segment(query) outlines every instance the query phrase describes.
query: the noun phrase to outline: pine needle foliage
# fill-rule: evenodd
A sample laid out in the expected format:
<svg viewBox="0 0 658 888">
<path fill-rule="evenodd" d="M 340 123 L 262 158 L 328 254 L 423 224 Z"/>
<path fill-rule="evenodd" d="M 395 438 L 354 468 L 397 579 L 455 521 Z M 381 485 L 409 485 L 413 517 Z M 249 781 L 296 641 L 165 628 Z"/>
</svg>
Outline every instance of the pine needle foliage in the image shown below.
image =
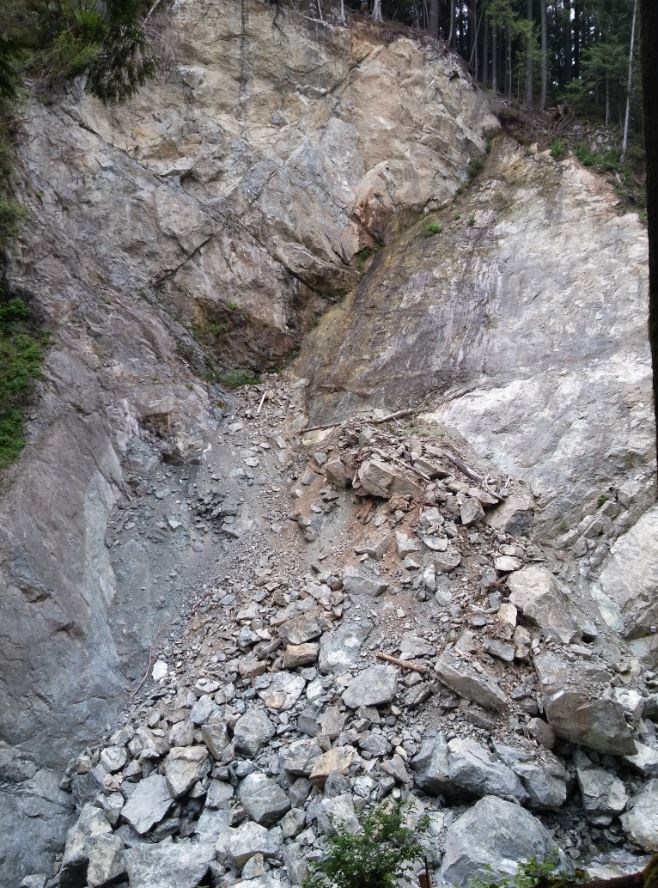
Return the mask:
<svg viewBox="0 0 658 888">
<path fill-rule="evenodd" d="M 334 832 L 328 839 L 328 853 L 322 860 L 310 862 L 311 873 L 303 883 L 303 888 L 394 888 L 398 880 L 408 874 L 412 866 L 423 854 L 423 847 L 419 840 L 429 827 L 428 817 L 421 818 L 412 830 L 404 825 L 404 819 L 409 807 L 399 801 L 381 805 L 359 818 L 360 831 L 356 836 L 347 831 L 344 826 L 337 824 Z"/>
</svg>

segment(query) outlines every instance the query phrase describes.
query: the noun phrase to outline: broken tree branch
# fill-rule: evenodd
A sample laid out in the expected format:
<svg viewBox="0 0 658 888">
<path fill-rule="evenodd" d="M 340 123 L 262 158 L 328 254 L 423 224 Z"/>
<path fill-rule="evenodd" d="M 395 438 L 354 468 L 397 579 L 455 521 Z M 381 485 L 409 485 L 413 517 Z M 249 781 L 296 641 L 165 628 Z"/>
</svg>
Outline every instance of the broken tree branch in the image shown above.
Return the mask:
<svg viewBox="0 0 658 888">
<path fill-rule="evenodd" d="M 405 661 L 381 652 L 377 652 L 375 655 L 377 659 L 385 661 L 401 668 L 416 672 L 420 674 L 424 674 L 428 672 L 428 667 L 423 666 L 410 661 Z"/>
</svg>

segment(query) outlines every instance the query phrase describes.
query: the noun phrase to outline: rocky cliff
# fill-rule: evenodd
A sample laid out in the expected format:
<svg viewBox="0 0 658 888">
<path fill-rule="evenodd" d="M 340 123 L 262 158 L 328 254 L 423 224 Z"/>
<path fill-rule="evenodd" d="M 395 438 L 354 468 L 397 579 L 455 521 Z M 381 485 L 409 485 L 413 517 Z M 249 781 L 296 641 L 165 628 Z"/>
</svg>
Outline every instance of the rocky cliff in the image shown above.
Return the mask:
<svg viewBox="0 0 658 888">
<path fill-rule="evenodd" d="M 0 821 L 8 838 L 0 854 L 8 886 L 27 873 L 46 872 L 70 822 L 73 805 L 91 804 L 101 786 L 117 813 L 102 820 L 99 834 L 134 821 L 120 815 L 122 803 L 154 776 L 170 747 L 193 750 L 226 685 L 248 700 L 268 687 L 262 671 L 303 670 L 275 681 L 276 730 L 289 742 L 287 709 L 331 702 L 333 666 L 312 679 L 314 659 L 278 662 L 277 645 L 253 658 L 265 667 L 238 666 L 231 626 L 243 626 L 239 650 L 274 643 L 259 615 L 231 611 L 268 591 L 268 621 L 298 598 L 317 601 L 331 616 L 298 645 L 312 644 L 373 587 L 350 588 L 348 556 L 355 525 L 351 490 L 389 502 L 393 478 L 358 468 L 377 452 L 355 454 L 353 436 L 323 444 L 305 482 L 301 427 L 339 422 L 364 409 L 411 410 L 419 417 L 398 439 L 361 440 L 416 468 L 398 490 L 412 519 L 398 532 L 441 541 L 400 551 L 380 592 L 413 582 L 409 610 L 422 626 L 428 595 L 439 626 L 465 577 L 483 595 L 480 572 L 506 556 L 492 583 L 532 562 L 545 563 L 551 614 L 569 582 L 581 615 L 558 643 L 597 637 L 605 670 L 625 656 L 633 690 L 653 661 L 653 573 L 644 570 L 641 596 L 615 581 L 651 538 L 652 448 L 645 321 L 645 237 L 636 216 L 619 214 L 609 187 L 573 163 L 522 150 L 506 138 L 459 62 L 436 43 L 360 24 L 346 30 L 254 0 L 186 0 L 175 5 L 161 38 L 165 63 L 157 80 L 126 105 L 107 110 L 77 88 L 54 104 L 27 102 L 20 112 L 19 192 L 31 215 L 11 257 L 10 280 L 32 295 L 51 336 L 38 402 L 30 415 L 28 448 L 4 480 L 0 508 L 0 790 Z M 207 753 L 177 754 L 197 776 L 182 792 L 160 789 L 162 814 L 137 833 L 160 839 L 193 833 L 201 808 L 178 801 L 166 828 L 157 827 L 177 799 L 207 791 Z M 70 755 L 117 727 L 119 713 L 163 650 L 161 683 L 134 717 L 163 744 L 133 727 L 113 739 L 111 756 L 83 755 L 60 788 L 60 772 Z M 465 529 L 497 505 L 491 539 L 445 543 L 438 516 L 421 517 L 425 482 L 455 475 L 426 505 L 448 504 L 448 520 Z M 276 382 L 237 400 L 218 383 L 230 371 L 280 368 L 301 349 L 295 373 L 309 381 L 279 390 Z M 100 809 L 92 807 L 66 850 L 63 883 L 84 885 Z M 163 695 L 182 712 L 188 686 L 199 699 L 215 695 L 205 717 L 185 728 L 152 706 Z M 198 640 L 194 609 L 231 619 L 223 640 Z M 422 466 L 445 440 L 466 469 Z M 415 772 L 427 772 L 417 729 L 404 727 L 405 759 L 420 755 Z M 103 839 L 104 865 L 121 867 L 124 837 Z M 623 715 L 604 751 L 629 754 Z M 560 677 L 560 664 L 546 661 L 537 674 L 547 688 Z M 207 656 L 229 664 L 210 692 Z M 396 759 L 384 785 L 409 785 Z M 226 718 L 228 743 L 244 710 L 244 700 Z M 521 671 L 528 668 L 529 638 L 516 644 Z M 283 552 L 287 560 L 285 583 L 270 579 Z M 341 540 L 335 564 L 323 571 L 332 538 Z M 402 521 L 394 509 L 376 516 L 377 527 Z M 313 487 L 328 482 L 348 491 L 339 498 Z M 355 744 L 340 726 L 328 746 Z M 441 632 L 424 641 L 437 654 L 447 640 Z M 376 621 L 385 626 L 394 604 L 386 599 Z M 387 689 L 374 708 L 392 703 L 390 666 Z M 377 561 L 382 554 L 367 543 L 360 556 Z M 534 619 L 546 634 L 558 617 Z M 447 618 L 456 633 L 462 619 L 457 611 Z M 308 592 L 313 570 L 323 590 Z M 222 856 L 229 876 L 238 858 Z M 139 859 L 130 884 L 141 885 Z"/>
</svg>

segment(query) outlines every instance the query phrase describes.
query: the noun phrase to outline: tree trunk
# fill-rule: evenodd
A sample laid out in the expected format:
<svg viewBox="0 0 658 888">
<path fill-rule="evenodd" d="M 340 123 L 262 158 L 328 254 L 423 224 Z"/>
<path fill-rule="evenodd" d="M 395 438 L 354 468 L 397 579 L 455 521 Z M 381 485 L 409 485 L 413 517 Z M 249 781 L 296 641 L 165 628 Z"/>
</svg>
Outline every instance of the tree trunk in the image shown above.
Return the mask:
<svg viewBox="0 0 658 888">
<path fill-rule="evenodd" d="M 622 145 L 621 159 L 622 163 L 624 162 L 628 146 L 628 139 L 630 116 L 630 110 L 632 83 L 634 47 L 635 41 L 635 33 L 637 10 L 637 0 L 634 0 L 630 44 L 627 87 L 626 103 Z"/>
<path fill-rule="evenodd" d="M 496 94 L 498 87 L 498 64 L 497 27 L 496 23 L 492 21 L 492 91 Z"/>
<path fill-rule="evenodd" d="M 533 100 L 533 70 L 532 49 L 531 38 L 529 33 L 526 48 L 527 57 L 526 58 L 526 74 L 525 97 L 525 103 L 531 107 Z M 527 18 L 530 25 L 532 25 L 533 19 L 533 0 L 527 0 Z"/>
<path fill-rule="evenodd" d="M 430 0 L 429 21 L 429 33 L 434 37 L 439 37 L 439 18 L 440 14 L 439 11 L 440 0 Z"/>
<path fill-rule="evenodd" d="M 641 65 L 642 69 L 646 163 L 647 203 L 650 278 L 649 287 L 649 338 L 651 349 L 653 370 L 654 412 L 658 431 L 658 68 L 655 63 L 655 49 L 658 45 L 658 4 L 653 0 L 640 0 Z"/>
<path fill-rule="evenodd" d="M 450 0 L 450 22 L 449 29 L 448 42 L 449 46 L 453 46 L 454 31 L 455 17 L 455 5 L 454 0 Z"/>
<path fill-rule="evenodd" d="M 345 10 L 344 0 L 340 0 L 340 11 L 339 15 L 340 19 L 340 23 L 344 25 L 346 23 Z"/>
<path fill-rule="evenodd" d="M 507 44 L 506 48 L 507 62 L 507 92 L 508 100 L 511 104 L 513 83 L 512 56 L 512 34 L 511 21 L 508 21 L 506 28 Z"/>
<path fill-rule="evenodd" d="M 484 34 L 482 44 L 482 56 L 481 79 L 483 86 L 486 88 L 489 82 L 489 74 L 488 70 L 489 66 L 488 55 L 489 29 L 489 23 L 486 15 L 483 11 L 484 19 Z"/>
<path fill-rule="evenodd" d="M 607 128 L 610 123 L 610 98 L 609 83 L 609 79 L 610 78 L 606 77 L 605 84 L 605 124 Z"/>
<path fill-rule="evenodd" d="M 546 7 L 546 0 L 540 0 L 541 28 L 541 78 L 540 111 L 545 110 L 547 99 L 548 71 L 548 61 Z"/>
<path fill-rule="evenodd" d="M 371 17 L 373 21 L 379 23 L 383 22 L 382 12 L 381 7 L 382 0 L 373 0 L 373 5 Z"/>
<path fill-rule="evenodd" d="M 582 33 L 582 17 L 581 13 L 580 0 L 575 0 L 574 5 L 574 32 L 573 55 L 573 75 L 575 79 L 580 79 L 580 57 Z"/>
<path fill-rule="evenodd" d="M 469 61 L 474 70 L 474 74 L 476 81 L 478 78 L 478 54 L 477 50 L 478 42 L 477 3 L 477 0 L 470 0 L 469 33 Z"/>
</svg>

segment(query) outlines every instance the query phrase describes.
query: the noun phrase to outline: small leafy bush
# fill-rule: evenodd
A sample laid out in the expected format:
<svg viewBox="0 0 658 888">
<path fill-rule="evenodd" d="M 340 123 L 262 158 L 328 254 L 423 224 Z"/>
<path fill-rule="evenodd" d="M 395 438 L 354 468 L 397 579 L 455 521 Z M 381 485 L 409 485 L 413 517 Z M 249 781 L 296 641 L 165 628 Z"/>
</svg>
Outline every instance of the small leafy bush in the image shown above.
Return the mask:
<svg viewBox="0 0 658 888">
<path fill-rule="evenodd" d="M 23 411 L 32 393 L 35 380 L 39 377 L 46 337 L 40 331 L 26 302 L 22 298 L 11 297 L 0 288 L 0 469 L 4 468 L 16 459 L 25 444 L 23 429 Z"/>
<path fill-rule="evenodd" d="M 473 180 L 481 173 L 484 168 L 484 159 L 480 157 L 477 157 L 470 160 L 468 167 L 468 173 L 469 179 Z"/>
<path fill-rule="evenodd" d="M 260 383 L 260 376 L 252 371 L 247 369 L 237 368 L 228 371 L 222 374 L 219 379 L 220 383 L 225 387 L 234 390 L 246 385 L 256 385 Z"/>
<path fill-rule="evenodd" d="M 25 215 L 25 210 L 18 204 L 11 200 L 6 200 L 0 197 L 0 250 L 2 250 L 9 239 L 15 235 L 19 227 L 21 221 Z"/>
<path fill-rule="evenodd" d="M 423 232 L 426 237 L 434 236 L 440 234 L 443 230 L 443 226 L 439 223 L 435 221 L 428 221 L 430 220 L 424 222 L 423 227 Z"/>
<path fill-rule="evenodd" d="M 549 149 L 552 157 L 556 160 L 560 160 L 566 156 L 567 150 L 566 142 L 561 138 L 556 138 L 550 143 Z"/>
<path fill-rule="evenodd" d="M 567 872 L 560 870 L 558 857 L 550 857 L 540 862 L 536 858 L 532 858 L 526 863 L 520 866 L 513 876 L 504 875 L 480 876 L 473 879 L 469 882 L 469 888 L 577 888 L 587 881 L 587 875 L 585 871 L 578 869 L 572 872 Z"/>
<path fill-rule="evenodd" d="M 399 801 L 381 805 L 359 818 L 361 830 L 357 835 L 353 835 L 340 825 L 328 839 L 329 849 L 323 860 L 310 862 L 311 873 L 304 881 L 303 888 L 394 888 L 398 879 L 408 874 L 413 864 L 424 852 L 418 838 L 428 830 L 428 818 L 421 818 L 414 829 L 404 826 L 403 822 L 407 807 Z"/>
</svg>

